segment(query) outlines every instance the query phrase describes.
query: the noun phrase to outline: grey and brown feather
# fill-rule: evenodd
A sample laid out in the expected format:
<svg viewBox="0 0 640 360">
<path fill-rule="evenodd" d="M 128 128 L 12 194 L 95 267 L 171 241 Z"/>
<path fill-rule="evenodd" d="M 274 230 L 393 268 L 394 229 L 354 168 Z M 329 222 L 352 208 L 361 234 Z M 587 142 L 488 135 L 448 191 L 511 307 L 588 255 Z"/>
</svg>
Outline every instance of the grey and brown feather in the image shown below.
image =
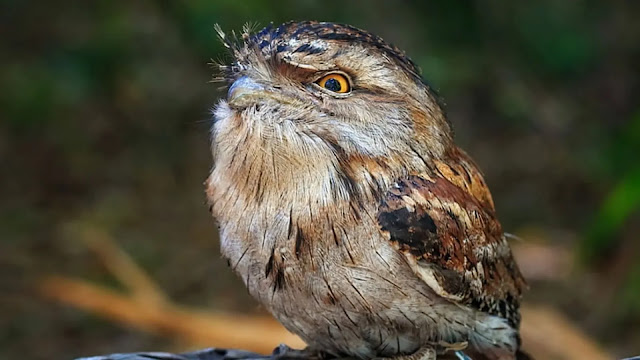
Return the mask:
<svg viewBox="0 0 640 360">
<path fill-rule="evenodd" d="M 212 135 L 213 169 L 206 183 L 208 200 L 220 228 L 222 254 L 242 278 L 250 293 L 291 331 L 299 335 L 312 348 L 335 356 L 432 358 L 452 346 L 478 359 L 514 359 L 519 347 L 519 301 L 525 285 L 497 219 L 490 193 L 476 165 L 453 142 L 451 129 L 436 95 L 421 79 L 417 68 L 401 51 L 369 33 L 350 26 L 315 22 L 304 22 L 266 28 L 253 35 L 246 32 L 237 41 L 219 32 L 233 56 L 233 62 L 221 67 L 221 79 L 231 87 L 229 96 L 216 105 Z M 340 95 L 318 87 L 315 81 L 334 71 L 349 77 L 351 91 Z"/>
</svg>

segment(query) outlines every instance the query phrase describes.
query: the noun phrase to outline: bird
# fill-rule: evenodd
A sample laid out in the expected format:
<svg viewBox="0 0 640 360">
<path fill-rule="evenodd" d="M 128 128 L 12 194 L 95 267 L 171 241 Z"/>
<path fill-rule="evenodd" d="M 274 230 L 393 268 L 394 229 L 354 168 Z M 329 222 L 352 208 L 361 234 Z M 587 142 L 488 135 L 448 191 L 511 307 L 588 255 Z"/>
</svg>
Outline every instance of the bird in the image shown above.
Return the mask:
<svg viewBox="0 0 640 360">
<path fill-rule="evenodd" d="M 448 357 L 464 359 L 526 359 L 519 335 L 521 297 L 527 287 L 497 217 L 492 196 L 478 166 L 455 142 L 442 100 L 406 53 L 377 36 L 353 26 L 327 22 L 305 21 L 268 26 L 256 32 L 246 25 L 241 34 L 225 34 L 218 25 L 216 30 L 232 60 L 220 63 L 217 78 L 229 91 L 212 109 L 211 148 L 214 163 L 205 184 L 209 208 L 218 225 L 222 256 L 243 281 L 251 295 L 281 323 L 307 343 L 306 351 L 328 357 L 348 357 L 362 359 L 428 360 Z"/>
</svg>

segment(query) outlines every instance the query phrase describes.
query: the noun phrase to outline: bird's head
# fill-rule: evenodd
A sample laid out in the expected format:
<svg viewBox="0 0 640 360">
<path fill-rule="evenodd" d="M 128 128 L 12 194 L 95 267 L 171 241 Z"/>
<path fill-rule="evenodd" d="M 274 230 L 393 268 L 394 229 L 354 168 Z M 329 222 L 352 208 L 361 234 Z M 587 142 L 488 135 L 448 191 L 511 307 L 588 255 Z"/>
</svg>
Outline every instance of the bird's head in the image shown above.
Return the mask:
<svg viewBox="0 0 640 360">
<path fill-rule="evenodd" d="M 218 29 L 218 33 L 234 57 L 231 64 L 220 66 L 220 78 L 228 87 L 227 98 L 220 101 L 215 110 L 212 141 L 216 167 L 246 172 L 248 167 L 261 165 L 262 170 L 269 168 L 272 176 L 297 173 L 339 174 L 347 174 L 357 186 L 364 181 L 382 183 L 386 173 L 390 177 L 426 166 L 430 159 L 441 157 L 451 142 L 451 131 L 435 94 L 422 80 L 415 64 L 398 49 L 384 42 L 381 38 L 351 26 L 317 22 L 286 23 L 278 27 L 269 26 L 252 35 L 246 28 L 240 39 L 231 39 Z"/>
</svg>

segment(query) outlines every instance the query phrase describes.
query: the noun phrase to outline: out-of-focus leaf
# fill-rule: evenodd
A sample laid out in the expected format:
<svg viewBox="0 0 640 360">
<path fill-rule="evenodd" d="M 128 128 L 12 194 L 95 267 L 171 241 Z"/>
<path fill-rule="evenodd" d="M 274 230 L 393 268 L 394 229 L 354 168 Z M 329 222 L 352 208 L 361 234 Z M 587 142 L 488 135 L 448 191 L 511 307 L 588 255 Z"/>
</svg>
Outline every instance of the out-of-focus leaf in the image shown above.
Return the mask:
<svg viewBox="0 0 640 360">
<path fill-rule="evenodd" d="M 611 148 L 608 154 L 610 161 L 609 167 L 611 172 L 620 174 L 619 180 L 610 192 L 602 204 L 581 245 L 581 253 L 583 261 L 590 262 L 596 260 L 597 256 L 615 247 L 617 243 L 615 235 L 629 217 L 640 208 L 640 162 L 634 161 L 640 152 L 640 112 L 636 112 L 632 119 L 612 141 Z"/>
<path fill-rule="evenodd" d="M 599 253 L 613 247 L 615 244 L 613 240 L 616 233 L 632 213 L 640 208 L 640 165 L 630 173 L 624 177 L 619 182 L 610 193 L 603 204 L 590 228 L 589 232 L 582 245 L 582 251 L 583 259 L 587 261 L 594 260 Z"/>
<path fill-rule="evenodd" d="M 640 264 L 636 264 L 632 269 L 628 275 L 625 286 L 621 292 L 621 303 L 623 308 L 631 311 L 636 314 L 640 314 Z"/>
</svg>

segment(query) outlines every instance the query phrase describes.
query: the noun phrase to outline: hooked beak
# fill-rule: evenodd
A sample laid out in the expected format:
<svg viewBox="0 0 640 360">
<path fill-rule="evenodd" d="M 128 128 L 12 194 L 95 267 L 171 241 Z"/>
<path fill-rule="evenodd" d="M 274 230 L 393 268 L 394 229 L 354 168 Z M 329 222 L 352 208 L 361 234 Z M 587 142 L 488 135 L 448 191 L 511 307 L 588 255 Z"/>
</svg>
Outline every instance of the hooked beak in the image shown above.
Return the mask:
<svg viewBox="0 0 640 360">
<path fill-rule="evenodd" d="M 249 97 L 253 95 L 255 96 L 264 91 L 264 86 L 257 83 L 252 79 L 247 76 L 243 76 L 234 81 L 228 90 L 228 95 L 227 95 L 229 103 L 233 105 L 238 102 L 243 98 Z"/>
<path fill-rule="evenodd" d="M 228 95 L 227 96 L 229 104 L 233 107 L 240 108 L 247 107 L 253 104 L 259 103 L 261 99 L 268 97 L 268 92 L 263 85 L 259 84 L 249 77 L 247 76 L 242 76 L 233 82 L 228 91 Z"/>
<path fill-rule="evenodd" d="M 264 85 L 258 83 L 248 76 L 242 76 L 233 82 L 233 83 L 229 88 L 227 97 L 229 105 L 234 108 L 245 108 L 253 105 L 262 103 L 268 100 L 274 100 L 280 103 L 290 103 L 293 101 L 273 90 L 268 88 Z"/>
</svg>

